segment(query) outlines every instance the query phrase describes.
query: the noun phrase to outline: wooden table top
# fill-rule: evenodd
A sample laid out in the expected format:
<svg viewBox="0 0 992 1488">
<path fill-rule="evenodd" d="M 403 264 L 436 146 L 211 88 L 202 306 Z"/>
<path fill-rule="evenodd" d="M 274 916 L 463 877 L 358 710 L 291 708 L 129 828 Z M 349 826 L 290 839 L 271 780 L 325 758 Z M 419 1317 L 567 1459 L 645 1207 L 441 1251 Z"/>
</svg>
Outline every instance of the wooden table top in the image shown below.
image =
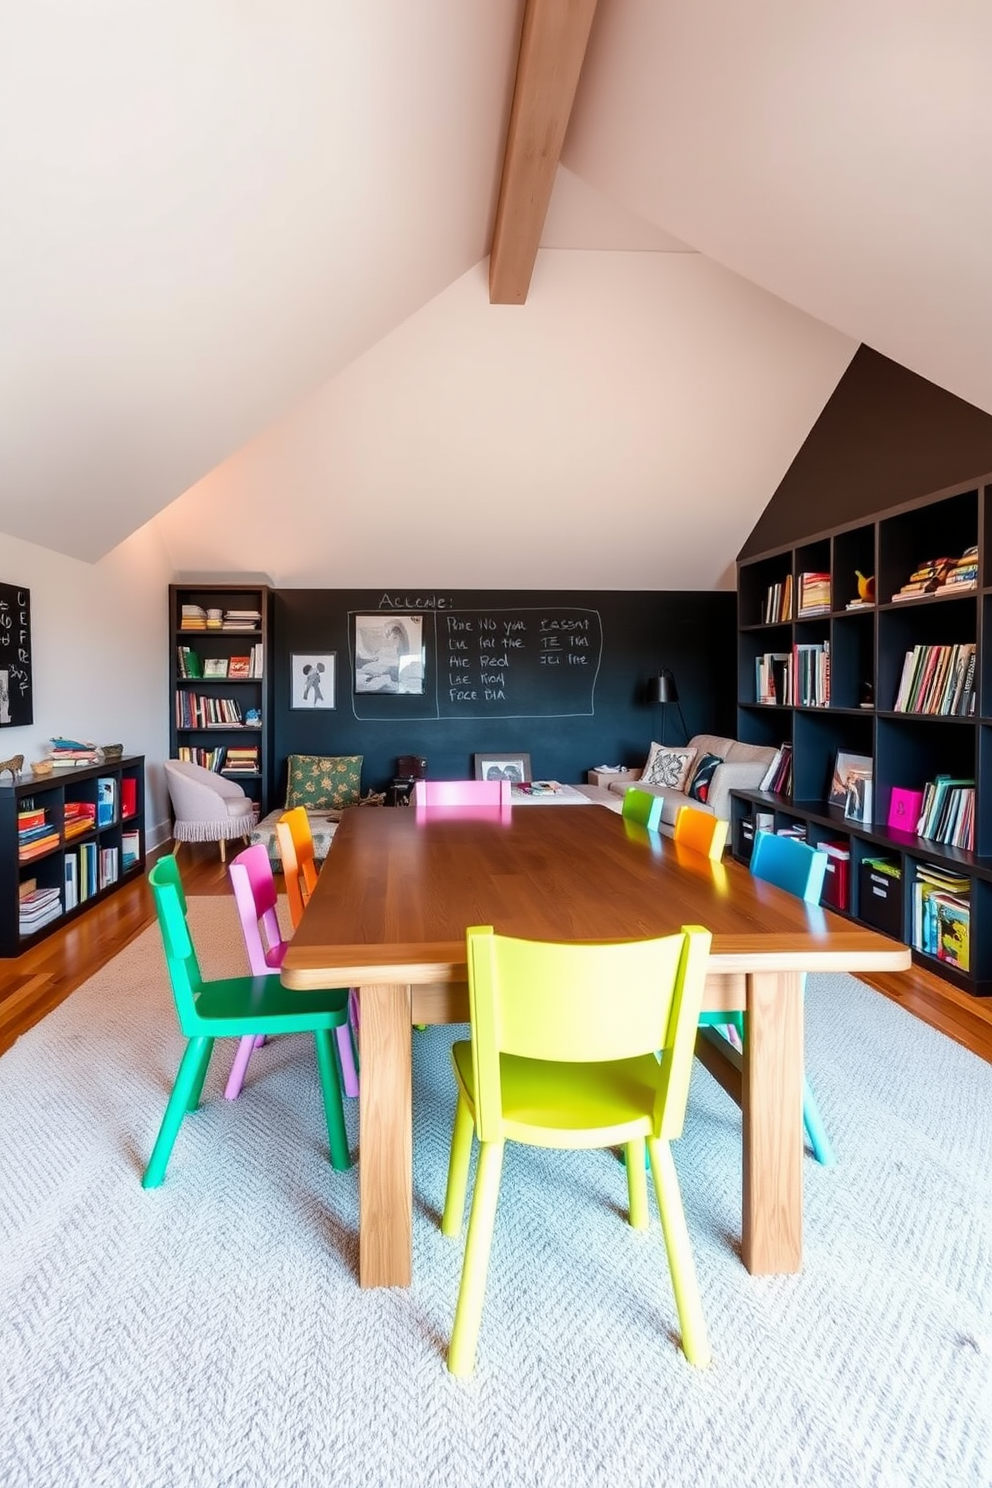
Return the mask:
<svg viewBox="0 0 992 1488">
<path fill-rule="evenodd" d="M 737 863 L 715 864 L 629 822 L 608 808 L 558 806 L 554 809 L 460 814 L 450 809 L 417 814 L 412 808 L 350 809 L 344 812 L 309 906 L 287 950 L 281 976 L 286 984 L 303 990 L 329 985 L 465 981 L 465 927 L 492 924 L 498 933 L 550 940 L 607 940 L 655 936 L 675 931 L 683 924 L 701 924 L 713 932 L 711 971 L 900 970 L 911 964 L 907 947 L 834 913 L 810 906 L 759 880 Z"/>
</svg>

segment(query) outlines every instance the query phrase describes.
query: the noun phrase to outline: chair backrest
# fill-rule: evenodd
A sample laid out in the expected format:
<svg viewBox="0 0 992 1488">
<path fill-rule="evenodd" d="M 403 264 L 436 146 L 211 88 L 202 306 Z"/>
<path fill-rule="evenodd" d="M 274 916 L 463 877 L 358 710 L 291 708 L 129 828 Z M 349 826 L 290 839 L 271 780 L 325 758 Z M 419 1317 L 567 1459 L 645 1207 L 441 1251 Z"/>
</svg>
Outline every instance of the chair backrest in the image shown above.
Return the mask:
<svg viewBox="0 0 992 1488">
<path fill-rule="evenodd" d="M 168 970 L 180 1025 L 183 1032 L 190 1036 L 197 1029 L 196 1000 L 203 983 L 200 969 L 186 919 L 186 900 L 177 863 L 173 855 L 165 855 L 156 862 L 148 876 L 163 942 Z"/>
<path fill-rule="evenodd" d="M 721 858 L 727 839 L 729 822 L 689 806 L 682 806 L 677 814 L 674 831 L 674 841 L 686 847 L 705 854 L 716 862 Z"/>
<path fill-rule="evenodd" d="M 636 787 L 631 787 L 626 790 L 622 802 L 622 816 L 653 831 L 657 831 L 660 827 L 663 803 L 663 798 Z"/>
<path fill-rule="evenodd" d="M 415 805 L 438 806 L 498 805 L 511 804 L 511 782 L 507 780 L 421 780 L 414 784 L 413 799 Z"/>
<path fill-rule="evenodd" d="M 280 968 L 288 943 L 282 937 L 277 914 L 277 888 L 266 846 L 259 842 L 243 850 L 229 863 L 229 874 L 237 906 L 252 975 L 271 974 Z"/>
<path fill-rule="evenodd" d="M 661 1071 L 654 1104 L 654 1135 L 675 1138 L 682 1129 L 711 939 L 711 933 L 699 927 L 683 927 L 681 933 L 655 939 L 598 944 L 537 942 L 496 935 L 490 926 L 467 930 L 467 955 L 478 1136 L 483 1140 L 499 1140 L 503 1131 L 500 1053 L 541 1060 L 595 1063 L 661 1051 Z M 603 1017 L 604 996 L 609 996 L 609 1017 Z"/>
<path fill-rule="evenodd" d="M 751 872 L 757 877 L 789 892 L 808 903 L 819 904 L 828 860 L 827 854 L 794 837 L 780 836 L 774 833 L 762 831 L 756 834 L 750 864 Z"/>
<path fill-rule="evenodd" d="M 226 807 L 221 807 L 218 798 L 229 799 L 246 797 L 244 787 L 234 780 L 192 762 L 169 759 L 163 762 L 164 775 L 175 815 L 182 820 L 197 820 L 226 815 Z"/>
<path fill-rule="evenodd" d="M 298 926 L 317 880 L 318 872 L 316 865 L 313 840 L 305 807 L 295 807 L 282 814 L 276 825 L 277 835 L 291 918 L 294 928 Z"/>
</svg>

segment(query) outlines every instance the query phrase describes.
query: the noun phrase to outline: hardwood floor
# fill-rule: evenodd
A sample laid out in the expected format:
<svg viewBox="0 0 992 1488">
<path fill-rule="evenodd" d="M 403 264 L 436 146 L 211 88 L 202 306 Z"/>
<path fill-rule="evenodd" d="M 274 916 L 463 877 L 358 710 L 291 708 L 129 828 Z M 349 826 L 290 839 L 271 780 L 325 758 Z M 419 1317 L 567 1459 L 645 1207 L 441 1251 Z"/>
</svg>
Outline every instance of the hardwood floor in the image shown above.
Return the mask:
<svg viewBox="0 0 992 1488">
<path fill-rule="evenodd" d="M 144 877 L 126 887 L 63 930 L 56 932 L 19 958 L 0 961 L 0 1053 L 93 974 L 155 919 L 151 895 Z M 992 1064 L 992 999 L 971 998 L 929 972 L 916 967 L 906 973 L 865 976 L 861 979 L 915 1015 Z M 179 858 L 187 891 L 192 895 L 229 894 L 227 871 L 214 844 L 185 845 Z"/>
</svg>

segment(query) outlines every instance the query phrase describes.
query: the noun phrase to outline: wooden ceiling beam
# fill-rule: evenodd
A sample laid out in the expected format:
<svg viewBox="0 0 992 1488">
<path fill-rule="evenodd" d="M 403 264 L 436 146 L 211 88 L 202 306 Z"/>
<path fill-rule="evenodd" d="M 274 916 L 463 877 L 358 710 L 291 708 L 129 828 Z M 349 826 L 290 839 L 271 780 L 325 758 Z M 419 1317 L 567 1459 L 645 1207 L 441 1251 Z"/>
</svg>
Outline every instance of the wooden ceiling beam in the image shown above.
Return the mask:
<svg viewBox="0 0 992 1488">
<path fill-rule="evenodd" d="M 561 151 L 598 0 L 527 0 L 524 17 L 489 267 L 490 302 L 494 304 L 523 304 L 526 300 Z"/>
</svg>

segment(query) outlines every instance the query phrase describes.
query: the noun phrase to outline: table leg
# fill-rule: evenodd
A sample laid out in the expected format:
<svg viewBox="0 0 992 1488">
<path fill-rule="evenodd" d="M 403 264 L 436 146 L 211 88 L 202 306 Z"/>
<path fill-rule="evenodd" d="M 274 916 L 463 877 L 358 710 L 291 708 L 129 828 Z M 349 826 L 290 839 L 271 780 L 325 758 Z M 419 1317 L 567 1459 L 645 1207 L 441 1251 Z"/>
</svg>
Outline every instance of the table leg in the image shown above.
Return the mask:
<svg viewBox="0 0 992 1488">
<path fill-rule="evenodd" d="M 745 1266 L 752 1274 L 797 1273 L 802 1267 L 802 1159 L 803 1003 L 801 974 L 760 972 L 748 976 L 746 1035 L 744 1041 L 742 1092 L 743 1157 L 742 1253 Z"/>
<path fill-rule="evenodd" d="M 360 1141 L 359 1186 L 360 1200 L 359 1277 L 361 1287 L 410 1286 L 412 1277 L 412 1149 L 411 988 L 403 985 L 375 984 L 360 987 Z"/>
</svg>

